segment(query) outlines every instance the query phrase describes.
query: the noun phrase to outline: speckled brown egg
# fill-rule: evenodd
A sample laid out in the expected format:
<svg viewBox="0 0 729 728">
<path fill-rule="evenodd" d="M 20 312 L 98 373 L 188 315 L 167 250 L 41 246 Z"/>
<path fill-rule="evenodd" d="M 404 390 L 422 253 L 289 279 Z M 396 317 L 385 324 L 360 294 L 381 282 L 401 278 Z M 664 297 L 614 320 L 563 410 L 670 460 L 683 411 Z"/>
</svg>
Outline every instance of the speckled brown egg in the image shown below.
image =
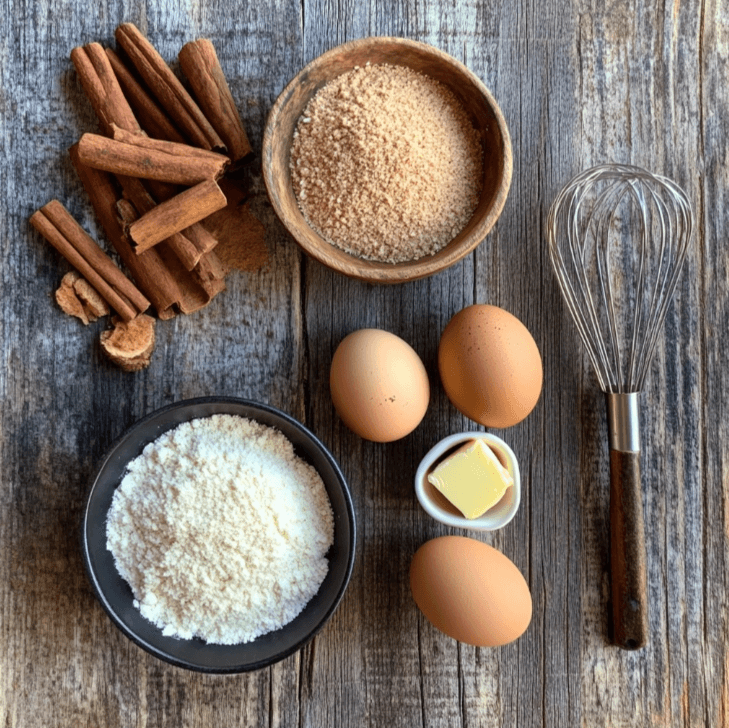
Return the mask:
<svg viewBox="0 0 729 728">
<path fill-rule="evenodd" d="M 456 408 L 471 419 L 488 427 L 505 428 L 522 421 L 534 408 L 541 393 L 543 374 L 541 357 L 535 341 L 523 323 L 510 313 L 494 305 L 471 305 L 456 314 L 443 331 L 439 347 L 438 358 L 440 376 L 447 395 Z"/>
<path fill-rule="evenodd" d="M 507 644 L 522 635 L 530 623 L 532 614 L 532 599 L 527 583 L 515 564 L 503 554 L 485 543 L 464 536 L 446 536 L 429 540 L 417 550 L 411 563 L 410 584 L 414 600 L 427 619 L 439 630 L 460 642 L 483 647 L 492 647 Z"/>
<path fill-rule="evenodd" d="M 330 369 L 330 390 L 335 409 L 348 428 L 363 438 L 378 442 L 390 442 L 406 436 L 420 423 L 427 409 L 430 391 L 427 373 L 421 359 L 408 343 L 392 333 L 376 329 L 360 329 L 344 338 L 335 352 Z"/>
</svg>

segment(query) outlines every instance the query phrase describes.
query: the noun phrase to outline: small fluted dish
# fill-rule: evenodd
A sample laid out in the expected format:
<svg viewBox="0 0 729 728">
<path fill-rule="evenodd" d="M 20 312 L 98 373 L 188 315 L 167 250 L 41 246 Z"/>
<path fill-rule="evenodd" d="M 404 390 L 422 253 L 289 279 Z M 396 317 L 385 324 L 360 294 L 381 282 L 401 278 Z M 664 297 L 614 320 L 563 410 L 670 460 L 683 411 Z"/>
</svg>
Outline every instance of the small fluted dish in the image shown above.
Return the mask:
<svg viewBox="0 0 729 728">
<path fill-rule="evenodd" d="M 521 488 L 520 473 L 517 459 L 513 451 L 505 441 L 490 433 L 475 431 L 454 434 L 438 442 L 423 458 L 417 470 L 415 478 L 415 489 L 419 503 L 430 516 L 443 524 L 463 529 L 489 531 L 500 529 L 513 519 L 519 507 L 521 498 Z M 483 439 L 510 474 L 514 481 L 497 504 L 475 519 L 465 518 L 428 480 L 427 475 L 451 453 L 467 442 L 476 439 Z"/>
</svg>

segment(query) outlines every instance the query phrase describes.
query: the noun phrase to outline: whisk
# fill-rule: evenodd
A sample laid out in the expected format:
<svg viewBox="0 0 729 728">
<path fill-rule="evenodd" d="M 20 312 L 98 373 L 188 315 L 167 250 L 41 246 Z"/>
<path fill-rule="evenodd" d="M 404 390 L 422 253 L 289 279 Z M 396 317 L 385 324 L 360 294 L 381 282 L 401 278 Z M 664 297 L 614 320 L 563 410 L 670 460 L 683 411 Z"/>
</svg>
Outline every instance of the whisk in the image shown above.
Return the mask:
<svg viewBox="0 0 729 728">
<path fill-rule="evenodd" d="M 549 254 L 561 291 L 591 360 L 606 399 L 610 455 L 611 582 L 613 641 L 624 649 L 638 649 L 647 643 L 648 628 L 645 541 L 641 495 L 639 415 L 638 399 L 686 256 L 694 219 L 688 197 L 673 181 L 633 166 L 606 163 L 575 176 L 556 197 L 549 212 L 547 230 Z"/>
</svg>

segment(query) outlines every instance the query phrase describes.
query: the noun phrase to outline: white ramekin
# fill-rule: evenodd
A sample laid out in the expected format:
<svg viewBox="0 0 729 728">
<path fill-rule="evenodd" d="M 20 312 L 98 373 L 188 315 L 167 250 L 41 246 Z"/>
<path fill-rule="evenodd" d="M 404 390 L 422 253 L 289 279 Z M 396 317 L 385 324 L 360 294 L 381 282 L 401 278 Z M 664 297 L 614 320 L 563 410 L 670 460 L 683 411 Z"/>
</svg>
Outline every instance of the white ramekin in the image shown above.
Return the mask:
<svg viewBox="0 0 729 728">
<path fill-rule="evenodd" d="M 511 521 L 515 515 L 520 503 L 521 489 L 519 466 L 514 451 L 500 438 L 487 432 L 465 432 L 448 436 L 436 444 L 423 458 L 416 472 L 415 481 L 416 495 L 423 509 L 435 519 L 447 525 L 470 530 L 497 530 Z M 446 453 L 469 441 L 482 438 L 499 458 L 514 480 L 514 484 L 508 488 L 500 501 L 478 518 L 469 519 L 460 514 L 427 479 L 427 475 Z"/>
</svg>

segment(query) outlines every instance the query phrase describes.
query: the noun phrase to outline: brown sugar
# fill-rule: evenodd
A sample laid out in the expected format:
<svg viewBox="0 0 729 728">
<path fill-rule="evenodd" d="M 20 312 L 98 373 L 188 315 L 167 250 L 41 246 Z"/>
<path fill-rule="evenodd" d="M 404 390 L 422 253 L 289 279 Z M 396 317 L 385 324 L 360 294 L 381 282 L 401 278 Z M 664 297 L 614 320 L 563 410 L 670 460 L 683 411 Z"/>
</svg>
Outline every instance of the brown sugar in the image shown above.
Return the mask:
<svg viewBox="0 0 729 728">
<path fill-rule="evenodd" d="M 343 74 L 323 87 L 306 106 L 294 135 L 290 164 L 293 186 L 300 209 L 310 225 L 331 243 L 361 258 L 393 263 L 414 260 L 437 252 L 461 232 L 477 207 L 482 185 L 482 151 L 478 136 L 459 101 L 446 87 L 431 78 L 404 66 L 367 65 Z"/>
</svg>

